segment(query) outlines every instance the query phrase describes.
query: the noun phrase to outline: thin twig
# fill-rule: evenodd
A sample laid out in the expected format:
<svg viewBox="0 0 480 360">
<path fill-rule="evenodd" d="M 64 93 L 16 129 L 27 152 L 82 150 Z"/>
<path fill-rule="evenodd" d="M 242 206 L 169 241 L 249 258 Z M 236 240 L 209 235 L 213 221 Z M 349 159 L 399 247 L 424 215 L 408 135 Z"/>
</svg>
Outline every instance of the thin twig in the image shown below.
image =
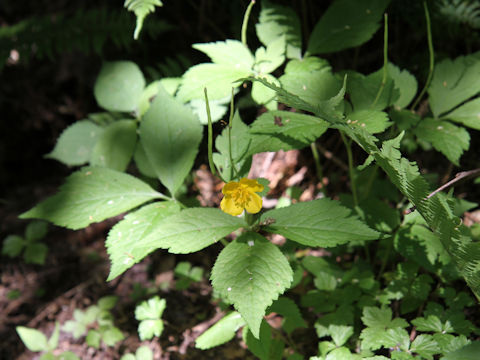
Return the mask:
<svg viewBox="0 0 480 360">
<path fill-rule="evenodd" d="M 480 175 L 480 168 L 476 169 L 457 173 L 453 179 L 438 188 L 428 195 L 425 199 L 425 200 L 429 199 L 435 195 L 439 192 L 449 187 L 459 181 L 465 178 L 477 175 L 477 174 Z M 410 214 L 411 213 L 416 210 L 416 206 L 414 206 L 404 211 L 404 215 Z"/>
</svg>

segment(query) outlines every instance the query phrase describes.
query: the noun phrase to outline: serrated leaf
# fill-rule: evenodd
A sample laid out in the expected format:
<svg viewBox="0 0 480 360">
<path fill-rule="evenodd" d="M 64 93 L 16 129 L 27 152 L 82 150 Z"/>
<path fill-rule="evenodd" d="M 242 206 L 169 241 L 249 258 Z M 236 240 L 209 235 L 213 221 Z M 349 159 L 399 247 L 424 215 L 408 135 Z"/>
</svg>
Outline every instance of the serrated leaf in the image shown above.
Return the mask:
<svg viewBox="0 0 480 360">
<path fill-rule="evenodd" d="M 31 243 L 26 246 L 24 256 L 26 263 L 29 263 L 42 265 L 46 262 L 45 261 L 48 251 L 48 246 L 43 243 L 35 242 L 36 243 Z"/>
<path fill-rule="evenodd" d="M 444 324 L 442 322 L 437 316 L 433 315 L 429 315 L 427 318 L 421 317 L 423 318 L 417 318 L 411 321 L 413 325 L 415 325 L 418 331 L 439 332 L 437 333 L 453 332 L 453 328 L 447 329 L 444 328 Z"/>
<path fill-rule="evenodd" d="M 252 99 L 258 104 L 263 105 L 270 110 L 274 110 L 277 108 L 276 93 L 271 89 L 258 82 L 254 82 L 252 85 L 251 94 Z M 279 81 L 276 78 L 269 74 L 261 75 L 265 80 L 276 85 L 280 85 Z"/>
<path fill-rule="evenodd" d="M 128 61 L 119 61 L 115 62 L 108 62 L 104 64 L 97 78 L 94 88 L 94 94 L 98 104 L 103 108 L 110 111 L 114 111 L 129 112 L 137 110 L 142 92 L 145 86 L 145 80 L 141 71 L 135 63 Z"/>
<path fill-rule="evenodd" d="M 175 253 L 179 254 L 195 252 L 200 250 L 214 243 L 234 231 L 246 225 L 243 219 L 232 216 L 214 208 L 190 208 L 169 217 L 153 228 L 145 238 L 144 242 L 145 246 L 168 249 L 170 253 Z"/>
<path fill-rule="evenodd" d="M 132 176 L 106 168 L 86 167 L 69 176 L 65 184 L 61 186 L 59 192 L 21 215 L 20 218 L 38 218 L 50 221 L 57 225 L 67 227 L 75 230 L 85 227 L 91 223 L 100 221 L 131 209 L 145 202 L 163 196 L 145 183 Z"/>
<path fill-rule="evenodd" d="M 109 233 L 106 242 L 107 251 L 112 264 L 109 276 L 107 281 L 110 281 L 141 260 L 158 247 L 153 244 L 147 244 L 145 240 L 148 234 L 152 232 L 161 221 L 180 211 L 179 204 L 172 202 L 156 202 L 145 206 L 134 212 L 129 214 L 112 228 Z"/>
<path fill-rule="evenodd" d="M 365 325 L 371 328 L 393 328 L 397 327 L 404 328 L 408 326 L 408 324 L 405 320 L 401 318 L 397 318 L 392 320 L 392 313 L 391 309 L 386 307 L 382 308 L 372 307 L 365 307 L 363 310 L 362 320 Z"/>
<path fill-rule="evenodd" d="M 35 352 L 44 351 L 48 351 L 48 346 L 47 337 L 41 332 L 35 329 L 21 326 L 16 326 L 16 330 L 22 341 L 29 350 Z"/>
<path fill-rule="evenodd" d="M 119 120 L 107 126 L 99 137 L 91 153 L 90 164 L 93 166 L 106 167 L 120 171 L 125 171 L 133 155 L 137 139 L 136 126 L 135 122 L 132 120 Z"/>
<path fill-rule="evenodd" d="M 245 321 L 242 317 L 238 312 L 231 312 L 216 323 L 212 326 L 196 339 L 195 347 L 204 350 L 223 344 L 231 340 L 239 328 L 245 325 Z"/>
<path fill-rule="evenodd" d="M 282 36 L 270 42 L 266 47 L 261 47 L 256 50 L 255 55 L 255 64 L 253 68 L 256 73 L 261 76 L 271 73 L 281 65 L 282 65 L 285 60 L 285 40 Z"/>
<path fill-rule="evenodd" d="M 349 242 L 354 242 L 364 240 L 373 240 L 379 238 L 379 233 L 371 229 L 354 216 L 348 208 L 344 207 L 335 201 L 327 199 L 317 200 L 296 204 L 283 208 L 267 211 L 261 217 L 261 222 L 271 218 L 276 221 L 264 228 L 267 232 L 277 233 L 299 243 L 310 246 L 330 247 Z M 296 216 L 292 217 L 293 212 Z"/>
<path fill-rule="evenodd" d="M 25 240 L 21 237 L 17 235 L 9 235 L 4 239 L 2 249 L 2 253 L 3 255 L 7 255 L 11 257 L 15 257 L 19 255 L 25 245 Z"/>
<path fill-rule="evenodd" d="M 210 114 L 212 123 L 219 121 L 227 112 L 227 107 L 226 103 L 230 102 L 230 97 L 226 99 L 209 100 Z M 192 111 L 198 118 L 201 124 L 204 125 L 208 124 L 208 117 L 206 109 L 206 103 L 204 99 L 194 99 L 190 101 L 189 106 L 191 107 Z"/>
<path fill-rule="evenodd" d="M 193 99 L 204 99 L 204 88 L 207 88 L 209 100 L 213 100 L 225 98 L 231 95 L 232 89 L 242 85 L 237 80 L 247 77 L 251 74 L 251 70 L 236 68 L 234 66 L 219 64 L 207 63 L 190 67 L 183 77 L 182 83 L 176 97 L 183 102 L 187 102 Z"/>
<path fill-rule="evenodd" d="M 284 89 L 289 92 L 296 95 L 309 104 L 318 104 L 336 95 L 343 84 L 339 79 L 332 74 L 330 65 L 325 60 L 314 57 L 308 57 L 301 60 L 294 59 L 290 61 L 285 68 L 285 73 L 279 79 Z"/>
<path fill-rule="evenodd" d="M 416 337 L 412 343 L 410 347 L 410 352 L 416 353 L 425 358 L 429 359 L 433 359 L 433 355 L 441 353 L 437 343 L 431 335 L 420 334 Z"/>
<path fill-rule="evenodd" d="M 140 321 L 144 320 L 153 319 L 159 319 L 162 315 L 166 307 L 166 299 L 161 299 L 157 296 L 156 296 L 148 300 L 144 301 L 136 307 L 135 312 L 135 318 Z"/>
<path fill-rule="evenodd" d="M 142 341 L 151 339 L 155 336 L 159 337 L 163 331 L 164 327 L 163 321 L 158 319 L 156 320 L 145 320 L 141 321 L 138 327 L 138 330 L 139 336 Z"/>
<path fill-rule="evenodd" d="M 48 229 L 48 223 L 44 221 L 40 221 L 36 220 L 38 221 L 33 221 L 28 224 L 25 230 L 25 239 L 28 241 L 33 241 L 38 240 L 44 238 L 47 233 Z"/>
<path fill-rule="evenodd" d="M 219 255 L 213 268 L 211 278 L 214 289 L 237 309 L 245 320 L 255 337 L 259 338 L 260 325 L 266 309 L 290 284 L 293 278 L 293 272 L 285 257 L 276 246 L 267 241 L 261 236 L 255 233 L 247 233 L 225 247 Z"/>
<path fill-rule="evenodd" d="M 371 110 L 362 110 L 358 111 L 355 111 L 347 115 L 346 118 L 347 123 L 351 126 L 360 126 L 365 128 L 368 132 L 373 134 L 383 132 L 393 123 L 389 121 L 387 113 L 381 111 Z"/>
<path fill-rule="evenodd" d="M 254 58 L 247 46 L 240 41 L 227 39 L 226 41 L 219 41 L 212 43 L 194 44 L 191 46 L 195 49 L 203 52 L 210 57 L 213 63 L 231 66 L 236 69 L 240 69 L 250 71 L 254 63 Z"/>
<path fill-rule="evenodd" d="M 480 91 L 480 53 L 476 53 L 468 56 L 461 56 L 453 60 L 446 59 L 436 64 L 431 83 L 428 90 L 429 94 L 429 102 L 433 115 L 437 117 L 458 105 Z"/>
<path fill-rule="evenodd" d="M 289 7 L 272 3 L 269 1 L 262 1 L 262 9 L 259 16 L 259 21 L 256 25 L 256 33 L 261 42 L 266 46 L 278 39 L 283 39 L 286 49 L 286 56 L 289 58 L 300 58 L 302 45 L 301 40 L 301 30 L 300 21 L 297 14 Z"/>
<path fill-rule="evenodd" d="M 259 116 L 250 127 L 250 133 L 267 135 L 270 137 L 278 137 L 278 141 L 295 144 L 300 143 L 304 146 L 308 145 L 323 134 L 328 129 L 328 123 L 320 118 L 309 115 L 299 113 L 295 113 L 287 111 L 269 111 Z M 267 148 L 269 145 L 263 145 Z"/>
<path fill-rule="evenodd" d="M 464 125 L 473 129 L 480 130 L 480 98 L 476 98 L 460 106 L 451 112 L 445 115 L 444 118 L 460 123 Z"/>
<path fill-rule="evenodd" d="M 140 128 L 140 139 L 148 158 L 161 182 L 167 187 L 171 194 L 175 194 L 192 168 L 202 136 L 202 127 L 190 109 L 180 103 L 170 95 L 166 93 L 161 87 L 156 97 L 142 121 Z"/>
<path fill-rule="evenodd" d="M 66 128 L 58 138 L 55 147 L 50 153 L 45 155 L 46 158 L 54 159 L 71 166 L 82 165 L 89 161 L 91 152 L 99 136 L 103 132 L 103 128 L 88 120 L 80 120 Z"/>
<path fill-rule="evenodd" d="M 289 334 L 294 330 L 298 328 L 306 328 L 307 324 L 303 318 L 297 305 L 294 301 L 288 298 L 284 297 L 280 297 L 268 308 L 267 312 L 275 312 L 284 317 L 282 328 Z"/>
<path fill-rule="evenodd" d="M 331 336 L 333 341 L 337 347 L 343 346 L 347 341 L 353 334 L 354 333 L 353 328 L 353 326 L 337 325 L 329 325 L 328 329 L 330 336 Z"/>
<path fill-rule="evenodd" d="M 395 101 L 394 105 L 398 108 L 403 108 L 407 107 L 414 97 L 417 91 L 418 85 L 415 77 L 411 73 L 406 70 L 401 70 L 396 66 L 389 62 L 388 65 L 388 72 L 389 76 L 393 79 L 394 83 L 394 87 L 399 90 L 399 98 Z"/>
<path fill-rule="evenodd" d="M 366 0 L 362 1 L 352 0 L 337 0 L 329 7 L 315 26 L 310 36 L 307 48 L 307 52 L 311 54 L 328 53 L 334 52 L 361 45 L 370 39 L 380 26 L 380 21 L 385 10 L 389 3 L 389 0 Z"/>
<path fill-rule="evenodd" d="M 445 334 L 437 333 L 433 335 L 434 340 L 437 342 L 438 346 L 442 353 L 447 354 L 455 351 L 460 349 L 470 343 L 471 341 L 467 339 L 465 335 L 456 336 L 449 334 Z"/>
<path fill-rule="evenodd" d="M 415 135 L 421 139 L 430 142 L 436 150 L 445 155 L 450 161 L 458 166 L 459 164 L 459 160 L 464 151 L 469 149 L 470 137 L 468 131 L 462 128 L 445 121 L 436 120 L 432 118 L 425 118 L 420 122 L 415 130 Z"/>
</svg>

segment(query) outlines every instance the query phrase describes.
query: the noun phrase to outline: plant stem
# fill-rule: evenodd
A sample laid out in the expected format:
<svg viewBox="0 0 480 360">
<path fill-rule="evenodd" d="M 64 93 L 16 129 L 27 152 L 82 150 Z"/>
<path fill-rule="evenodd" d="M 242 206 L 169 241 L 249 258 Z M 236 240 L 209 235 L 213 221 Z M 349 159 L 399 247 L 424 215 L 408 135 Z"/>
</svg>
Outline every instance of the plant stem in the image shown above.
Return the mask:
<svg viewBox="0 0 480 360">
<path fill-rule="evenodd" d="M 346 138 L 345 134 L 341 131 L 340 130 L 340 134 L 345 145 L 347 153 L 348 161 L 349 173 L 353 198 L 355 208 L 358 204 L 358 202 L 357 191 L 354 176 L 353 155 L 352 156 L 351 142 L 350 140 Z"/>
<path fill-rule="evenodd" d="M 314 142 L 310 144 L 311 149 L 314 160 L 316 170 L 316 174 L 318 179 L 321 184 L 321 189 L 322 193 L 326 196 L 326 190 L 323 183 L 323 173 L 322 166 L 320 162 L 320 158 L 318 150 L 315 142 Z"/>
<path fill-rule="evenodd" d="M 374 101 L 371 105 L 371 107 L 374 107 L 381 96 L 385 87 L 388 75 L 388 14 L 384 13 L 384 56 L 383 73 L 382 80 L 381 84 Z"/>
<path fill-rule="evenodd" d="M 255 4 L 255 0 L 251 0 L 251 1 L 246 10 L 243 21 L 241 32 L 241 40 L 244 45 L 247 46 L 247 30 L 249 17 L 253 6 Z"/>
<path fill-rule="evenodd" d="M 411 107 L 412 112 L 416 108 L 419 103 L 424 95 L 430 84 L 433 73 L 434 67 L 434 51 L 432 37 L 430 17 L 426 1 L 423 2 L 424 7 L 427 29 L 427 35 L 429 54 L 429 72 L 424 87 L 419 95 Z"/>
<path fill-rule="evenodd" d="M 204 88 L 204 92 L 206 104 L 206 108 L 208 121 L 208 158 L 210 170 L 213 175 L 216 175 L 216 171 L 215 166 L 213 160 L 212 147 L 213 149 L 213 131 L 212 126 L 211 115 L 208 98 L 207 92 L 207 88 Z"/>
<path fill-rule="evenodd" d="M 238 178 L 238 173 L 235 166 L 232 155 L 231 136 L 231 130 L 233 126 L 234 112 L 234 89 L 232 88 L 231 100 L 230 105 L 230 112 L 228 125 L 227 130 L 228 137 L 229 155 L 230 164 L 232 169 L 232 175 L 234 178 Z"/>
</svg>

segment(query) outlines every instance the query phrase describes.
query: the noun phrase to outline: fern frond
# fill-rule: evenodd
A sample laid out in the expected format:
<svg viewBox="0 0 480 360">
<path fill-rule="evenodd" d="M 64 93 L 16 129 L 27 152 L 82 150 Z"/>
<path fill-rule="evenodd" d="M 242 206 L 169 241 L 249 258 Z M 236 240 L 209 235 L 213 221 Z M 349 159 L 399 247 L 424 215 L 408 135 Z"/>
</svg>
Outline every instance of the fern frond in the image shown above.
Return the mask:
<svg viewBox="0 0 480 360">
<path fill-rule="evenodd" d="M 466 24 L 473 28 L 477 29 L 480 28 L 480 1 L 476 0 L 441 0 L 438 5 L 438 9 L 440 13 L 449 21 L 453 23 L 462 24 Z"/>
<path fill-rule="evenodd" d="M 124 7 L 136 15 L 136 26 L 134 32 L 134 39 L 137 40 L 140 32 L 142 28 L 145 17 L 150 13 L 155 12 L 155 7 L 160 7 L 164 4 L 159 0 L 125 0 Z"/>
</svg>

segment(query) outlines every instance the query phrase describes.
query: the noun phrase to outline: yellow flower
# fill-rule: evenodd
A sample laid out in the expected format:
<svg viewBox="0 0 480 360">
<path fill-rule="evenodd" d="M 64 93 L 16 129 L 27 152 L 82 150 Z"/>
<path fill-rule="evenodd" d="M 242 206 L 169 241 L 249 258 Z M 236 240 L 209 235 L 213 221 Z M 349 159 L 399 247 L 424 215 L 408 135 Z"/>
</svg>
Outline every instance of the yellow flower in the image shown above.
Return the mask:
<svg viewBox="0 0 480 360">
<path fill-rule="evenodd" d="M 254 214 L 260 212 L 262 205 L 262 198 L 255 192 L 260 192 L 264 190 L 264 185 L 259 184 L 257 180 L 242 178 L 239 182 L 231 181 L 224 186 L 222 190 L 224 197 L 221 202 L 220 206 L 222 211 L 234 216 L 240 215 L 245 208 L 250 213 Z"/>
</svg>

